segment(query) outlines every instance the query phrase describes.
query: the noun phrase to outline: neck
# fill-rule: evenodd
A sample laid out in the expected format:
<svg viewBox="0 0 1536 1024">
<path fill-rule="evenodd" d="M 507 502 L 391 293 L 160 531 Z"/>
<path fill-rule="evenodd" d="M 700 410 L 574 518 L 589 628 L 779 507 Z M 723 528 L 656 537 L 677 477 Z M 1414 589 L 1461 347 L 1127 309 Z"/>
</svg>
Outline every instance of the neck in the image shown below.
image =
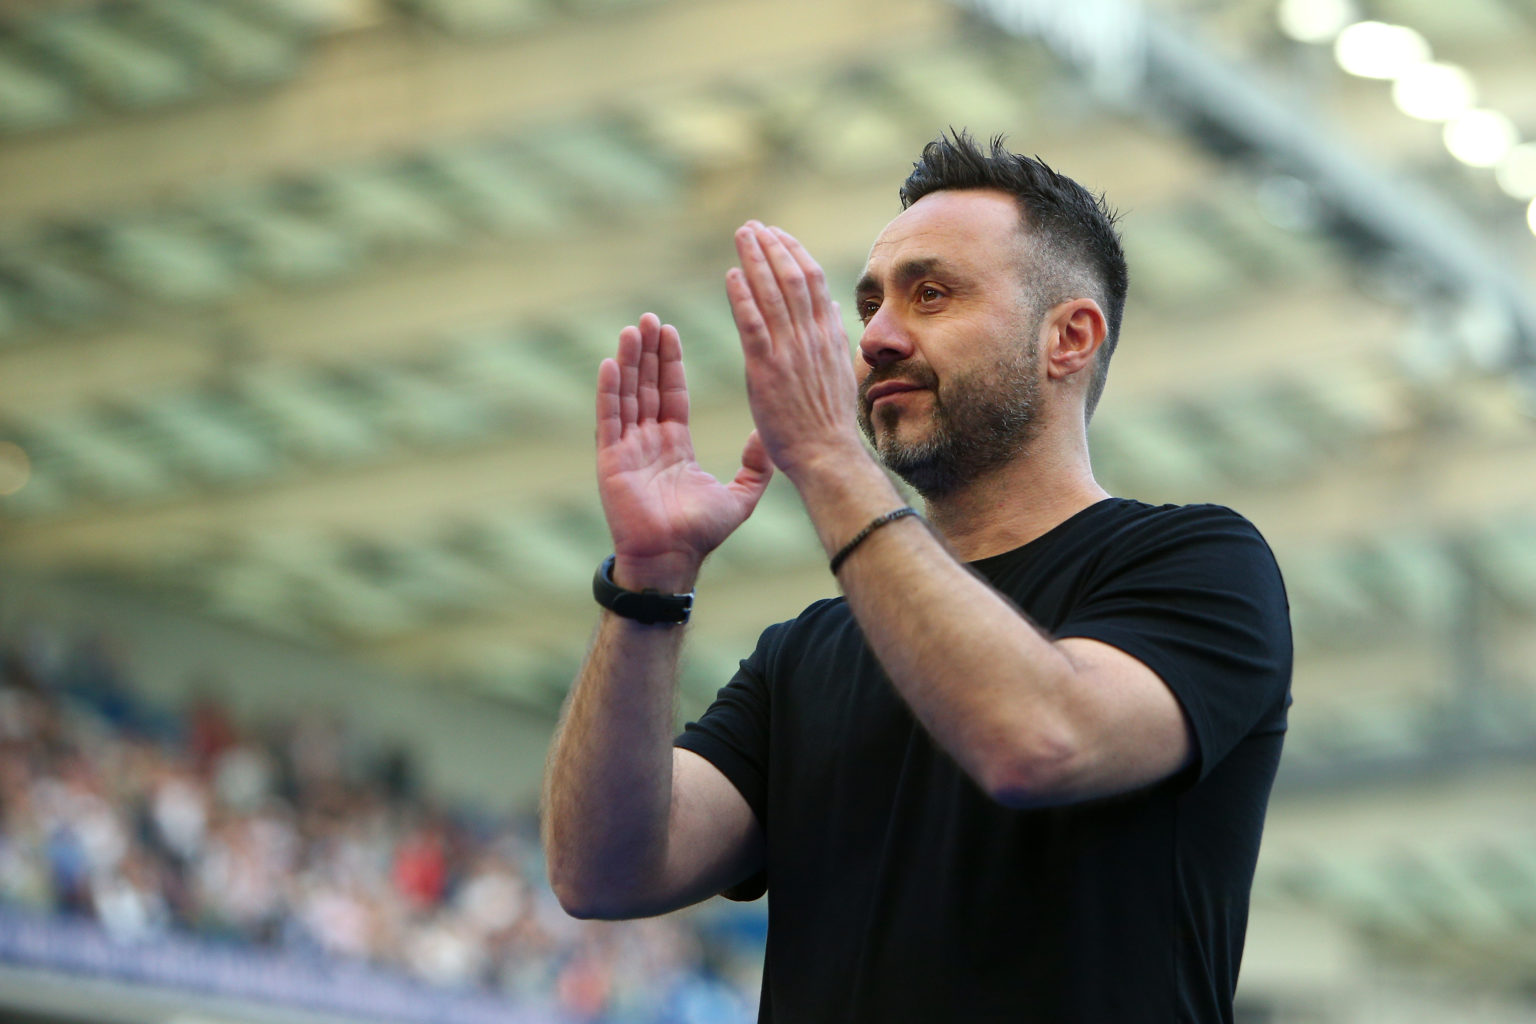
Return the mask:
<svg viewBox="0 0 1536 1024">
<path fill-rule="evenodd" d="M 1025 453 L 1018 459 L 956 491 L 927 501 L 927 518 L 961 560 L 969 561 L 1008 551 L 1030 542 L 1089 506 L 1110 496 L 1093 477 L 1085 442 L 1059 451 L 1045 447 Z"/>
</svg>

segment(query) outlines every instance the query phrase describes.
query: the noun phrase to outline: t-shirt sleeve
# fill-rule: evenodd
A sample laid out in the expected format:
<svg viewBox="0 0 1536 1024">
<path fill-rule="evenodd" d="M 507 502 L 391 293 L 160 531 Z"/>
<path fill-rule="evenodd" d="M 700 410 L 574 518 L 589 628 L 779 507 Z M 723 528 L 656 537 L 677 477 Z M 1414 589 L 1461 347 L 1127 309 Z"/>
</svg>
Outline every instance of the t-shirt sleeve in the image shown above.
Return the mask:
<svg viewBox="0 0 1536 1024">
<path fill-rule="evenodd" d="M 1173 510 L 1110 545 L 1084 597 L 1053 632 L 1056 637 L 1087 637 L 1115 646 L 1146 664 L 1170 687 L 1185 712 L 1196 740 L 1196 777 L 1202 778 L 1249 733 L 1284 731 L 1292 657 L 1288 604 L 1279 570 L 1268 545 L 1248 521 L 1229 509 L 1206 505 Z"/>
<path fill-rule="evenodd" d="M 704 757 L 720 770 L 745 798 L 761 825 L 767 827 L 768 741 L 770 692 L 767 682 L 771 653 L 782 624 L 765 631 L 752 655 L 741 663 L 733 678 L 719 690 L 714 701 L 699 720 L 687 723 L 674 744 Z M 766 878 L 761 872 L 722 892 L 728 898 L 753 901 L 766 890 Z"/>
</svg>

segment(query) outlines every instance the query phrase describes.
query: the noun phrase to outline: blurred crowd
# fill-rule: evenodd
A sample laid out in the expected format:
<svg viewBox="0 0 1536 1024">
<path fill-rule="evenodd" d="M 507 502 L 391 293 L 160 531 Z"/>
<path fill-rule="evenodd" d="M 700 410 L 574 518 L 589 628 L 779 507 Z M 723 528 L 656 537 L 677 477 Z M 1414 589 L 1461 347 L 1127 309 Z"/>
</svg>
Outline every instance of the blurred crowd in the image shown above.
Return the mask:
<svg viewBox="0 0 1536 1024">
<path fill-rule="evenodd" d="M 615 924 L 573 921 L 559 909 L 545 883 L 532 819 L 493 818 L 443 806 L 424 791 L 404 749 L 365 749 L 337 718 L 312 713 L 256 726 L 239 723 L 208 693 L 179 709 L 159 708 L 136 696 L 124 662 L 102 638 L 70 638 L 59 631 L 33 627 L 0 635 L 0 906 L 91 919 L 122 943 L 173 931 L 310 956 L 324 954 L 399 969 L 435 985 L 503 992 L 513 1001 L 554 1006 L 579 1019 L 638 1022 L 751 1020 L 756 999 L 700 936 L 697 918 L 684 915 Z"/>
</svg>

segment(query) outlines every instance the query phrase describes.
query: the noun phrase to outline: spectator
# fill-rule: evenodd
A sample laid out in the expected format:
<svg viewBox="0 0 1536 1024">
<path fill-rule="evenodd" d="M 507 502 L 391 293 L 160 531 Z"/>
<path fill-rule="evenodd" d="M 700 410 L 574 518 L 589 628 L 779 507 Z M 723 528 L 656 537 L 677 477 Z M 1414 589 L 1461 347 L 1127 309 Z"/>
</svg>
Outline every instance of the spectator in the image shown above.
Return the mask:
<svg viewBox="0 0 1536 1024">
<path fill-rule="evenodd" d="M 391 966 L 437 985 L 496 989 L 522 1001 L 554 1003 L 582 1020 L 699 1021 L 703 1008 L 730 1005 L 717 977 L 702 971 L 701 941 L 684 921 L 668 919 L 620 926 L 574 922 L 560 911 L 546 886 L 530 820 L 475 822 L 429 803 L 407 752 L 395 746 L 365 757 L 336 718 L 305 714 L 291 725 L 246 731 L 207 690 L 189 706 L 180 728 L 146 727 L 167 717 L 137 697 L 117 647 L 98 635 L 73 646 L 34 626 L 24 642 L 0 634 L 0 907 L 39 909 L 96 920 L 116 941 L 134 942 L 177 929 L 307 954 L 317 953 Z"/>
</svg>

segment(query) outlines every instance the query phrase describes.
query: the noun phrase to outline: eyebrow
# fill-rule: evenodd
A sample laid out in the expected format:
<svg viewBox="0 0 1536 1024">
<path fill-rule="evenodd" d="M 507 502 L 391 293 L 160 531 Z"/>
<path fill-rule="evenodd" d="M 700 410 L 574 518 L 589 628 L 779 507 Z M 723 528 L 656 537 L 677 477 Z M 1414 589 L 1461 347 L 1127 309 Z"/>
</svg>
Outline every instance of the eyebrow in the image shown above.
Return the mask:
<svg viewBox="0 0 1536 1024">
<path fill-rule="evenodd" d="M 903 290 L 917 280 L 945 268 L 946 264 L 940 257 L 923 257 L 925 258 L 910 259 L 897 264 L 892 273 L 894 284 L 897 290 Z M 866 272 L 855 285 L 855 297 L 861 297 L 881 291 L 879 281 L 870 273 Z"/>
</svg>

